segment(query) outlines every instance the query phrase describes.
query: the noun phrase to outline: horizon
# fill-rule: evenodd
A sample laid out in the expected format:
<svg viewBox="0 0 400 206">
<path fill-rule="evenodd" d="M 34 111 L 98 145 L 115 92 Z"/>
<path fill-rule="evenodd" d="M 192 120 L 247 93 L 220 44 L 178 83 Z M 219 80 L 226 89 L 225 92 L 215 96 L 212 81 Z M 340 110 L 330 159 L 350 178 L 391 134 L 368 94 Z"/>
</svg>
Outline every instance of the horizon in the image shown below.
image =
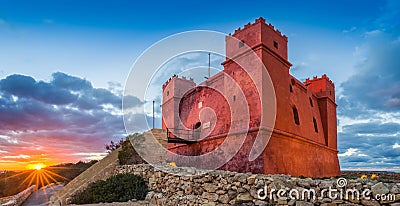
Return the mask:
<svg viewBox="0 0 400 206">
<path fill-rule="evenodd" d="M 127 136 L 122 120 L 121 103 L 126 79 L 134 62 L 148 47 L 160 40 L 174 34 L 190 30 L 213 30 L 228 34 L 261 16 L 288 37 L 289 61 L 293 64 L 290 73 L 301 81 L 326 73 L 335 84 L 338 109 L 338 153 L 341 170 L 356 170 L 383 169 L 387 171 L 400 171 L 400 74 L 398 70 L 400 62 L 396 56 L 400 50 L 399 2 L 389 0 L 380 2 L 374 1 L 332 3 L 328 2 L 308 1 L 303 3 L 293 2 L 289 8 L 284 3 L 270 2 L 259 2 L 244 6 L 238 2 L 179 2 L 175 4 L 158 1 L 158 7 L 152 2 L 133 3 L 125 0 L 114 5 L 107 1 L 99 1 L 95 3 L 70 1 L 59 4 L 45 0 L 32 4 L 27 1 L 4 1 L 0 8 L 0 94 L 0 170 L 26 170 L 29 164 L 53 165 L 83 161 L 98 160 L 107 155 L 104 145 Z M 161 85 L 171 76 L 159 72 L 151 84 L 149 96 L 143 97 L 132 95 L 128 99 L 133 103 L 136 114 L 134 121 L 138 133 L 147 130 L 151 124 L 151 103 L 154 99 L 158 106 L 161 102 Z M 188 65 L 202 68 L 208 64 L 208 57 L 202 52 L 176 57 L 163 65 L 163 69 L 176 73 L 183 72 Z M 211 60 L 212 75 L 220 70 L 221 57 L 214 55 Z M 161 109 L 156 107 L 156 127 L 161 128 Z M 206 69 L 191 74 L 197 81 L 206 73 Z M 204 12 L 215 15 L 200 15 Z M 140 121 L 144 116 L 147 122 Z"/>
</svg>

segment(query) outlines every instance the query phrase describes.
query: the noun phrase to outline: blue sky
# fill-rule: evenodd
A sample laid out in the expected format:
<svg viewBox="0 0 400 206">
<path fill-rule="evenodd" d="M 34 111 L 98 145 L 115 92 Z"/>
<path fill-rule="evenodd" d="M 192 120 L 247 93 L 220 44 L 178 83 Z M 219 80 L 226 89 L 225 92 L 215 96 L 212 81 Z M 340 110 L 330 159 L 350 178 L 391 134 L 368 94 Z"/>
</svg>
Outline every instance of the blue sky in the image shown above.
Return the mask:
<svg viewBox="0 0 400 206">
<path fill-rule="evenodd" d="M 229 33 L 261 16 L 289 37 L 289 59 L 293 66 L 290 72 L 300 80 L 325 73 L 336 83 L 339 123 L 339 154 L 342 168 L 381 168 L 400 169 L 400 74 L 399 61 L 396 56 L 400 51 L 399 2 L 394 0 L 376 1 L 295 1 L 290 2 L 266 1 L 253 2 L 233 1 L 118 1 L 22 1 L 0 0 L 0 82 L 4 86 L 0 88 L 2 111 L 15 111 L 12 115 L 31 122 L 31 117 L 19 116 L 21 111 L 40 109 L 46 110 L 47 114 L 43 121 L 52 121 L 64 126 L 65 132 L 74 130 L 75 141 L 85 142 L 89 134 L 79 135 L 84 128 L 70 123 L 85 119 L 88 123 L 87 128 L 105 127 L 103 131 L 96 131 L 97 142 L 90 146 L 84 144 L 74 147 L 76 159 L 89 159 L 104 155 L 104 143 L 123 134 L 118 104 L 114 101 L 121 97 L 121 93 L 132 64 L 145 49 L 161 39 L 178 32 L 203 29 Z M 68 142 L 64 142 L 66 136 L 59 130 L 56 136 L 53 128 L 32 125 L 28 131 L 23 124 L 10 128 L 0 127 L 0 168 L 8 162 L 17 160 L 35 161 L 39 158 L 67 161 L 62 154 L 56 157 L 43 152 L 40 144 L 51 138 L 62 140 L 55 148 L 63 149 Z M 60 82 L 70 85 L 87 85 L 82 88 L 71 87 L 67 90 L 73 95 L 68 99 L 46 98 L 39 91 L 67 92 L 60 89 Z M 15 88 L 21 87 L 21 79 L 29 79 L 32 93 L 28 95 Z M 29 154 L 19 154 L 20 147 L 31 148 Z M 33 132 L 41 138 L 22 138 Z M 144 104 L 141 100 L 131 97 L 135 105 Z M 106 93 L 106 98 L 97 98 L 96 93 Z M 71 115 L 61 117 L 60 109 Z M 83 112 L 76 118 L 76 108 Z M 96 117 L 102 117 L 104 122 L 95 121 Z M 3 116 L 0 121 L 10 121 Z M 138 129 L 146 126 L 138 123 Z M 74 126 L 67 127 L 66 121 Z M 70 102 L 74 107 L 65 104 Z"/>
</svg>

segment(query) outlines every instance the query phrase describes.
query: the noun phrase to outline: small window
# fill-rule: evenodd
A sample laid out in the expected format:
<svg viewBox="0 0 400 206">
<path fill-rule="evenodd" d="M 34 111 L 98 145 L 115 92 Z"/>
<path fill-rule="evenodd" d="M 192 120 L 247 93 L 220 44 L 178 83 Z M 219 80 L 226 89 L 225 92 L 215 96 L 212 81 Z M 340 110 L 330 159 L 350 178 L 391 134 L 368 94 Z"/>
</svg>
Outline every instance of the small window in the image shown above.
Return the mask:
<svg viewBox="0 0 400 206">
<path fill-rule="evenodd" d="M 233 96 L 233 101 L 237 100 L 236 99 L 236 95 Z"/>
<path fill-rule="evenodd" d="M 242 42 L 239 42 L 239 48 L 243 47 L 244 45 L 244 41 L 240 41 Z"/>
<path fill-rule="evenodd" d="M 313 120 L 314 128 L 315 132 L 318 133 L 318 129 L 316 120 L 313 116 Z"/>
<path fill-rule="evenodd" d="M 166 96 L 169 96 L 169 91 L 167 91 L 166 94 Z"/>
<path fill-rule="evenodd" d="M 300 125 L 298 111 L 296 107 L 291 108 L 293 109 L 294 120 L 295 124 Z"/>
<path fill-rule="evenodd" d="M 290 91 L 292 94 L 293 90 L 293 89 L 291 85 L 289 85 Z"/>
<path fill-rule="evenodd" d="M 278 42 L 274 41 L 274 43 L 273 43 L 275 48 L 278 49 Z"/>
<path fill-rule="evenodd" d="M 199 129 L 201 126 L 201 122 L 197 122 L 194 126 L 193 129 Z"/>
<path fill-rule="evenodd" d="M 309 98 L 310 106 L 313 107 L 313 102 L 311 98 Z"/>
</svg>

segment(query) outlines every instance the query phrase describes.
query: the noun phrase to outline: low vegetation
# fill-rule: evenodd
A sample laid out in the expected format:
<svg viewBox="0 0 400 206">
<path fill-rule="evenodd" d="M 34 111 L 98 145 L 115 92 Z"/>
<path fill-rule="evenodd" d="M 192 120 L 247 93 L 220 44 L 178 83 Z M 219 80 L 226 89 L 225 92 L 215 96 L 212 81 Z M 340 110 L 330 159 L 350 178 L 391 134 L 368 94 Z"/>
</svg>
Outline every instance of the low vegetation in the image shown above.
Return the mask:
<svg viewBox="0 0 400 206">
<path fill-rule="evenodd" d="M 140 177 L 136 175 L 130 174 L 119 174 L 109 178 L 106 180 L 100 180 L 96 182 L 89 184 L 88 187 L 83 190 L 77 192 L 71 199 L 71 203 L 76 204 L 88 204 L 104 202 L 104 203 L 117 202 L 125 202 L 133 199 L 140 200 L 144 200 L 149 190 L 144 180 Z"/>
</svg>

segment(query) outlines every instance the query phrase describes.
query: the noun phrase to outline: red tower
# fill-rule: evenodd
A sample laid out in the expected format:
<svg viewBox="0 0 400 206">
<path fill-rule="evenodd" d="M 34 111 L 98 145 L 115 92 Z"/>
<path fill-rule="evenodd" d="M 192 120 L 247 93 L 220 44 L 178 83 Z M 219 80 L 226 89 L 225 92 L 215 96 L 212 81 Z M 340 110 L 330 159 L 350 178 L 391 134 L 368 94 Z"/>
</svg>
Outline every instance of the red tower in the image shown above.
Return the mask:
<svg viewBox="0 0 400 206">
<path fill-rule="evenodd" d="M 235 115 L 241 115 L 240 108 L 245 107 L 249 109 L 250 118 L 249 129 L 242 132 L 248 135 L 242 147 L 234 157 L 220 169 L 242 172 L 290 174 L 296 176 L 322 177 L 339 175 L 340 171 L 337 153 L 337 129 L 334 84 L 324 75 L 320 78 L 307 79 L 303 84 L 289 73 L 291 64 L 288 60 L 287 43 L 288 39 L 270 24 L 266 24 L 264 18 L 259 18 L 252 24 L 248 24 L 242 29 L 237 29 L 232 36 L 240 40 L 239 44 L 228 35 L 226 39 L 226 55 L 232 57 L 223 62 L 224 70 L 196 87 L 193 81 L 179 78 L 175 76 L 163 86 L 163 128 L 171 130 L 184 129 L 192 130 L 200 132 L 201 140 L 193 143 L 177 142 L 169 144 L 169 150 L 178 154 L 191 155 L 198 155 L 212 151 L 223 142 L 230 127 L 236 127 L 239 123 L 231 121 L 230 114 L 236 111 Z M 253 161 L 249 161 L 248 157 L 258 132 L 263 130 L 265 125 L 261 125 L 261 118 L 265 117 L 271 109 L 268 104 L 260 105 L 260 98 L 267 100 L 271 94 L 267 92 L 267 80 L 266 71 L 272 81 L 276 98 L 276 119 L 272 134 L 268 144 L 261 155 Z M 237 99 L 237 92 L 228 82 L 227 75 L 237 82 L 247 101 L 248 105 L 227 104 L 226 98 Z M 265 67 L 253 65 L 246 54 L 246 50 L 242 49 L 243 44 L 247 44 L 261 60 Z M 213 108 L 216 112 L 215 116 L 202 113 L 202 108 Z M 235 62 L 239 59 L 250 64 L 245 70 Z M 229 97 L 224 97 L 214 90 L 226 91 Z M 207 88 L 200 85 L 213 85 L 214 89 Z M 255 79 L 250 79 L 248 73 L 254 74 Z M 174 116 L 173 111 L 180 115 Z M 192 131 L 189 136 L 197 133 Z M 262 88 L 257 92 L 256 87 Z M 180 124 L 177 128 L 179 118 Z"/>
</svg>

